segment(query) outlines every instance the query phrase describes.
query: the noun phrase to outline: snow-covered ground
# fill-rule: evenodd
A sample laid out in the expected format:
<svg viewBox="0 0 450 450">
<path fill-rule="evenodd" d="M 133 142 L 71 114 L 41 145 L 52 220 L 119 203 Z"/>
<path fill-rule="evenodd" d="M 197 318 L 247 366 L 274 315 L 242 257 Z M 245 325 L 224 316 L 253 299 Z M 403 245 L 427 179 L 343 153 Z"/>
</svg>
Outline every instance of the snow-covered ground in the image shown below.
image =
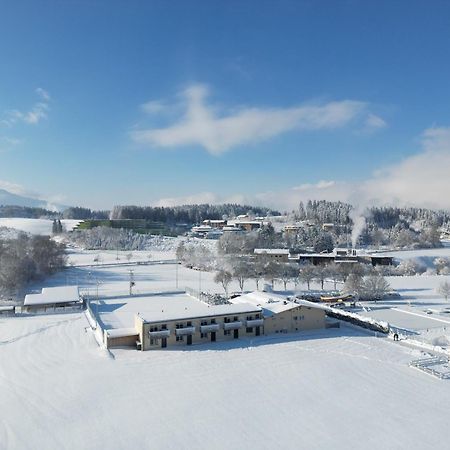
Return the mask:
<svg viewBox="0 0 450 450">
<path fill-rule="evenodd" d="M 83 314 L 0 319 L 0 396 L 2 400 L 0 428 L 0 449 L 119 449 L 140 448 L 163 449 L 241 449 L 245 448 L 326 449 L 417 449 L 446 448 L 450 437 L 448 405 L 450 401 L 450 384 L 407 366 L 411 360 L 421 357 L 421 352 L 383 338 L 377 338 L 351 328 L 333 329 L 293 336 L 199 345 L 183 350 L 140 352 L 129 350 L 113 350 L 114 360 L 97 346 Z"/>
<path fill-rule="evenodd" d="M 407 250 L 395 251 L 383 252 L 382 254 L 387 256 L 391 256 L 398 260 L 403 260 L 414 259 L 422 263 L 426 267 L 433 267 L 433 262 L 436 258 L 441 257 L 450 257 L 450 241 L 443 241 L 443 247 L 439 248 L 429 249 Z"/>
<path fill-rule="evenodd" d="M 98 346 L 83 312 L 47 316 L 0 318 L 0 449 L 94 449 L 98 448 L 213 449 L 272 448 L 343 449 L 412 449 L 445 448 L 450 437 L 448 405 L 450 400 L 450 380 L 440 380 L 408 366 L 411 361 L 427 355 L 406 341 L 394 342 L 351 327 L 256 339 L 196 345 L 189 348 L 154 352 L 140 352 L 130 349 L 116 349 L 109 353 Z M 222 287 L 213 281 L 214 275 L 173 264 L 174 250 L 134 252 L 131 261 L 147 261 L 150 253 L 151 264 L 127 266 L 126 252 L 108 252 L 91 252 L 72 249 L 69 257 L 73 265 L 52 277 L 31 287 L 31 291 L 47 286 L 78 284 L 94 298 L 99 294 L 98 314 L 106 327 L 133 327 L 134 313 L 144 298 L 138 294 L 188 288 L 222 293 Z M 365 305 L 360 313 L 418 333 L 423 340 L 441 336 L 450 324 L 450 315 L 444 312 L 450 306 L 434 290 L 447 277 L 440 276 L 390 277 L 389 282 L 403 297 Z M 133 273 L 135 298 L 107 299 L 128 293 L 131 269 Z M 113 266 L 94 265 L 93 258 L 100 253 L 103 264 L 120 263 Z M 256 284 L 249 280 L 244 288 L 252 291 Z M 238 285 L 233 282 L 229 290 L 238 292 Z"/>
<path fill-rule="evenodd" d="M 36 235 L 52 235 L 52 227 L 53 221 L 48 219 L 15 218 L 0 218 L 0 227 L 4 227 L 13 228 L 25 232 Z M 81 222 L 78 220 L 63 219 L 61 222 L 63 227 L 66 231 L 70 231 Z"/>
</svg>

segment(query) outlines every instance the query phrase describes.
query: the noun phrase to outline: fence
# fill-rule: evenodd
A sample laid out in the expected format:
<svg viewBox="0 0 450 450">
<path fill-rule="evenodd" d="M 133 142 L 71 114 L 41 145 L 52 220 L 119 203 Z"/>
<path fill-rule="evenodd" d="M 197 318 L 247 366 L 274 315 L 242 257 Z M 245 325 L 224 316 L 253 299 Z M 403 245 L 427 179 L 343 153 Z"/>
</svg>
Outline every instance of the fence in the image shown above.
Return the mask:
<svg viewBox="0 0 450 450">
<path fill-rule="evenodd" d="M 219 294 L 213 294 L 193 289 L 193 288 L 186 287 L 185 292 L 193 297 L 194 297 L 201 301 L 210 305 L 217 305 L 228 304 L 230 303 L 226 298 Z"/>
<path fill-rule="evenodd" d="M 435 357 L 427 358 L 411 361 L 410 366 L 418 369 L 429 374 L 442 379 L 450 379 L 450 369 L 448 365 L 449 361 L 448 357 L 439 356 Z"/>
</svg>

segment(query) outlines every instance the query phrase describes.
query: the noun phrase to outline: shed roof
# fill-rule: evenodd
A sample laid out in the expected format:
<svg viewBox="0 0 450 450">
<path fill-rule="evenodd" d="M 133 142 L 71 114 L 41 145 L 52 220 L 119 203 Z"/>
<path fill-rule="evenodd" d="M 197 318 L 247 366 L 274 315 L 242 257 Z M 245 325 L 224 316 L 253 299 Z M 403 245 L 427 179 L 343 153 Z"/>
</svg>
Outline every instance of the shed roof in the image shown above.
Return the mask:
<svg viewBox="0 0 450 450">
<path fill-rule="evenodd" d="M 43 288 L 41 294 L 29 294 L 25 296 L 24 305 L 27 306 L 35 305 L 54 304 L 72 303 L 80 300 L 78 286 L 63 286 L 59 287 Z"/>
</svg>

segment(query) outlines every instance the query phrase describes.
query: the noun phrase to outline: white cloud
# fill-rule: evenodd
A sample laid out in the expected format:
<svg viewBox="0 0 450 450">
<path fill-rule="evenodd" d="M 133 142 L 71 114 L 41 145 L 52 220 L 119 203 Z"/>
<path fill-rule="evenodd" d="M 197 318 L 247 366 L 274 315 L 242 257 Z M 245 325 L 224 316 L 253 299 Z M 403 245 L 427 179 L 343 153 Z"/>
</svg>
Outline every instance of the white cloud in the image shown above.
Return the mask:
<svg viewBox="0 0 450 450">
<path fill-rule="evenodd" d="M 141 105 L 141 108 L 143 112 L 150 114 L 156 114 L 161 112 L 165 110 L 166 106 L 164 102 L 160 101 L 150 101 Z"/>
<path fill-rule="evenodd" d="M 256 205 L 262 205 L 283 211 L 288 211 L 298 207 L 299 201 L 316 200 L 344 201 L 351 203 L 361 211 L 368 206 L 379 206 L 383 205 L 424 207 L 450 210 L 450 128 L 435 128 L 426 129 L 422 136 L 422 151 L 414 155 L 407 157 L 402 161 L 377 171 L 364 182 L 322 180 L 316 183 L 305 183 L 285 190 L 264 192 L 253 195 L 237 193 L 233 196 L 223 196 L 209 192 L 182 198 L 161 200 L 162 204 L 211 203 L 235 202 Z"/>
<path fill-rule="evenodd" d="M 409 157 L 398 163 L 377 172 L 374 177 L 362 186 L 361 195 L 367 202 L 371 202 L 421 206 L 426 207 L 450 209 L 450 128 L 429 128 L 423 133 L 422 140 L 423 151 L 419 153 Z"/>
<path fill-rule="evenodd" d="M 10 110 L 4 112 L 4 117 L 0 121 L 3 126 L 11 127 L 17 123 L 20 122 L 28 124 L 36 124 L 48 117 L 48 113 L 49 107 L 50 96 L 47 91 L 41 88 L 36 88 L 35 93 L 40 97 L 41 101 L 36 102 L 28 111 L 21 111 L 16 109 Z"/>
<path fill-rule="evenodd" d="M 317 199 L 340 200 L 349 202 L 362 209 L 367 206 L 382 205 L 414 206 L 418 207 L 450 209 L 450 128 L 429 128 L 422 134 L 422 151 L 414 155 L 407 157 L 400 162 L 383 168 L 377 171 L 365 181 L 358 183 L 350 181 L 321 181 L 316 184 L 305 184 L 283 192 L 265 194 L 268 206 L 275 206 L 277 199 L 283 198 L 282 208 L 288 209 L 296 206 L 300 200 Z"/>
<path fill-rule="evenodd" d="M 168 207 L 191 204 L 210 204 L 233 203 L 238 203 L 242 204 L 247 202 L 245 195 L 239 194 L 235 194 L 227 196 L 216 193 L 206 191 L 202 192 L 185 196 L 162 198 L 158 200 L 154 203 L 154 206 L 164 206 Z"/>
<path fill-rule="evenodd" d="M 373 132 L 387 127 L 387 124 L 385 120 L 375 114 L 369 113 L 365 121 L 365 125 L 363 131 L 369 132 Z"/>
<path fill-rule="evenodd" d="M 185 113 L 178 122 L 162 128 L 151 128 L 131 131 L 131 138 L 139 143 L 162 148 L 170 148 L 186 146 L 201 146 L 212 154 L 218 155 L 240 145 L 256 143 L 293 130 L 307 131 L 322 130 L 329 130 L 344 127 L 356 119 L 365 117 L 368 113 L 367 109 L 368 105 L 364 102 L 351 100 L 338 101 L 319 104 L 306 104 L 285 108 L 268 108 L 242 107 L 229 112 L 220 113 L 217 109 L 207 104 L 206 100 L 209 94 L 207 86 L 197 84 L 189 87 L 181 93 L 185 107 Z M 151 102 L 145 107 L 153 113 L 160 107 L 160 102 Z"/>
<path fill-rule="evenodd" d="M 22 140 L 16 138 L 5 136 L 0 136 L 0 152 L 3 152 L 8 151 L 20 144 L 21 144 Z"/>
<path fill-rule="evenodd" d="M 50 95 L 47 91 L 42 88 L 38 87 L 35 91 L 37 95 L 39 95 L 44 101 L 49 102 L 51 99 Z"/>
<path fill-rule="evenodd" d="M 302 184 L 293 188 L 293 190 L 300 191 L 307 191 L 316 189 L 321 190 L 327 189 L 332 187 L 336 185 L 336 182 L 331 180 L 329 181 L 322 180 L 314 184 L 310 183 Z"/>
</svg>

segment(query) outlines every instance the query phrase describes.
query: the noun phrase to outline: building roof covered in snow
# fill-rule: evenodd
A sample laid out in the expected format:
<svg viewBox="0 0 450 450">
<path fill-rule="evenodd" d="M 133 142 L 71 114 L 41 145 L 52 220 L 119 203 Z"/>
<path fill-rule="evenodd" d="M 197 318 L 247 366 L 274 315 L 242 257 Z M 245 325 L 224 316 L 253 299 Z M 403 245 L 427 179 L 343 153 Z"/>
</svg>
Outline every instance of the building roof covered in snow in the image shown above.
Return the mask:
<svg viewBox="0 0 450 450">
<path fill-rule="evenodd" d="M 279 255 L 289 255 L 289 250 L 287 249 L 263 249 L 265 248 L 260 249 L 256 248 L 255 250 L 254 248 L 254 254 L 258 254 Z"/>
<path fill-rule="evenodd" d="M 80 301 L 79 291 L 78 286 L 62 286 L 60 287 L 43 288 L 41 294 L 29 294 L 25 296 L 24 305 L 26 306 L 39 305 L 56 304 L 71 303 Z"/>
<path fill-rule="evenodd" d="M 256 313 L 261 312 L 261 308 L 251 303 L 240 302 L 239 304 L 210 305 L 199 300 L 185 293 L 163 293 L 161 294 L 149 296 L 145 302 L 145 310 L 139 311 L 139 315 L 145 322 L 157 322 L 179 320 L 185 320 L 204 317 L 223 316 L 246 313 Z"/>
<path fill-rule="evenodd" d="M 236 297 L 231 300 L 232 302 L 237 304 L 242 303 L 248 303 L 258 307 L 262 308 L 264 316 L 269 317 L 273 315 L 299 306 L 299 305 L 289 300 L 285 297 L 277 294 L 260 291 L 256 291 Z"/>
</svg>

